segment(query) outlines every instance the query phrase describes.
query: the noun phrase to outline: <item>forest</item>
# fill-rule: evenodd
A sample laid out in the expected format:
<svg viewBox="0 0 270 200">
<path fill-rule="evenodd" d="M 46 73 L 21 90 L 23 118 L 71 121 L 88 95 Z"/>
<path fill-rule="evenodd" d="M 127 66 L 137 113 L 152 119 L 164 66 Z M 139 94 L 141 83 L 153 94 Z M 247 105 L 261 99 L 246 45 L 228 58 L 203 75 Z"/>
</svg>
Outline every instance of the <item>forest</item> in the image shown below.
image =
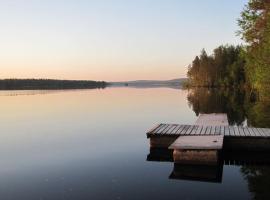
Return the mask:
<svg viewBox="0 0 270 200">
<path fill-rule="evenodd" d="M 245 44 L 240 46 L 226 45 L 222 45 L 213 50 L 212 54 L 208 55 L 204 49 L 202 50 L 200 55 L 195 57 L 191 65 L 188 66 L 188 71 L 187 75 L 189 79 L 187 85 L 190 87 L 209 87 L 244 88 L 249 90 L 250 94 L 254 94 L 261 100 L 270 100 L 270 76 L 269 78 L 270 70 L 270 0 L 250 0 L 241 13 L 240 17 L 238 20 L 239 29 L 236 33 L 244 40 Z"/>
<path fill-rule="evenodd" d="M 105 88 L 107 84 L 106 82 L 100 81 L 99 82 L 95 81 L 85 81 L 69 80 L 65 80 L 45 79 L 1 79 L 0 82 L 0 90 L 20 90 L 41 89 L 82 89 L 101 88 Z"/>
</svg>

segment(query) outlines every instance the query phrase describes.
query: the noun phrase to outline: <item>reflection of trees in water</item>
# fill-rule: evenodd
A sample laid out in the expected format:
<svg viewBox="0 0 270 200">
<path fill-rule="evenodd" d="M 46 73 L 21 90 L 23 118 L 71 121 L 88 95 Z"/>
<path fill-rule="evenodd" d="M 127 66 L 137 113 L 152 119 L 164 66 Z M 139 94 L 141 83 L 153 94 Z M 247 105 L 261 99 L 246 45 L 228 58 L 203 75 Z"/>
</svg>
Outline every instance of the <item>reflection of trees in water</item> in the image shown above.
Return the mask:
<svg viewBox="0 0 270 200">
<path fill-rule="evenodd" d="M 241 169 L 241 171 L 244 177 L 247 181 L 248 183 L 248 187 L 250 192 L 253 193 L 253 199 L 259 200 L 260 199 L 270 199 L 270 193 L 269 189 L 270 181 L 270 170 L 269 166 L 243 166 Z"/>
<path fill-rule="evenodd" d="M 250 101 L 248 94 L 245 90 L 218 89 L 199 88 L 195 88 L 189 91 L 188 98 L 189 105 L 197 115 L 200 113 L 227 113 L 229 122 L 232 126 L 233 124 L 241 125 L 247 119 L 248 126 L 261 127 L 270 127 L 270 102 L 261 102 L 259 101 L 255 102 Z"/>
<path fill-rule="evenodd" d="M 227 113 L 229 122 L 232 125 L 236 124 L 240 126 L 246 119 L 248 126 L 261 127 L 270 127 L 270 102 L 264 101 L 251 101 L 247 91 L 241 90 L 217 89 L 197 88 L 189 91 L 188 98 L 189 105 L 197 115 L 200 113 Z M 255 165 L 253 166 L 242 166 L 241 171 L 244 177 L 248 183 L 249 190 L 253 195 L 253 199 L 270 199 L 270 192 L 269 188 L 270 182 L 270 169 L 269 165 L 261 166 Z"/>
<path fill-rule="evenodd" d="M 200 113 L 227 113 L 229 122 L 231 124 L 236 124 L 240 125 L 244 122 L 245 118 L 244 106 L 243 104 L 245 96 L 245 95 L 244 91 L 238 92 L 240 91 L 233 91 L 222 89 L 195 88 L 190 91 L 189 90 L 188 99 L 189 105 L 191 106 L 193 110 L 196 114 L 197 115 Z"/>
<path fill-rule="evenodd" d="M 270 102 L 266 101 L 258 101 L 260 102 L 250 103 L 246 102 L 245 105 L 247 112 L 248 124 L 249 126 L 264 127 L 270 127 Z"/>
</svg>

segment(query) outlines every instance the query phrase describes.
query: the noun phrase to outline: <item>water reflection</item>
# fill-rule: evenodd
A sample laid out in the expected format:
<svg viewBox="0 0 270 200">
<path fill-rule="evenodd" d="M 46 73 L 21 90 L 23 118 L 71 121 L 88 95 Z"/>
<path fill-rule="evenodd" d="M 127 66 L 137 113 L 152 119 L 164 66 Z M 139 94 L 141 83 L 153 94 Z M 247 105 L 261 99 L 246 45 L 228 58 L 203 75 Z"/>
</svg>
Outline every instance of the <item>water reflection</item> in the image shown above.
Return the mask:
<svg viewBox="0 0 270 200">
<path fill-rule="evenodd" d="M 201 113 L 227 113 L 228 119 L 230 125 L 245 125 L 255 127 L 270 127 L 270 102 L 264 101 L 258 101 L 250 96 L 245 90 L 216 89 L 198 88 L 189 91 L 187 97 L 188 103 L 197 116 Z M 241 166 L 240 171 L 248 184 L 248 188 L 251 194 L 253 199 L 270 199 L 270 193 L 269 189 L 270 179 L 270 152 L 236 152 L 224 151 L 222 157 L 222 162 L 218 166 L 212 167 L 174 165 L 174 169 L 169 178 L 184 179 L 202 181 L 222 182 L 222 177 L 223 165 L 237 165 Z M 167 151 L 166 156 L 162 155 L 158 156 L 157 152 L 161 153 L 163 151 L 159 151 L 151 149 L 148 158 L 154 158 L 157 160 L 165 158 L 170 158 Z"/>
<path fill-rule="evenodd" d="M 218 89 L 198 88 L 190 90 L 187 97 L 189 105 L 196 114 L 197 116 L 201 113 L 227 113 L 228 117 L 228 120 L 231 125 L 245 125 L 264 128 L 265 127 L 270 127 L 270 102 L 264 101 L 257 101 L 250 96 L 249 93 L 244 90 Z"/>
<path fill-rule="evenodd" d="M 270 170 L 269 166 L 243 166 L 241 169 L 241 171 L 245 179 L 247 180 L 248 184 L 249 191 L 253 194 L 253 199 L 270 199 L 269 184 L 270 186 Z"/>
<path fill-rule="evenodd" d="M 221 151 L 220 159 L 217 165 L 197 165 L 175 164 L 174 163 L 172 171 L 169 177 L 170 179 L 194 181 L 207 182 L 222 183 L 223 171 L 223 166 L 241 166 L 240 170 L 246 180 L 247 180 L 250 192 L 254 193 L 254 195 L 260 197 L 255 199 L 263 199 L 266 197 L 270 198 L 270 191 L 265 188 L 270 184 L 270 170 L 269 166 L 270 162 L 270 152 L 240 151 L 231 151 L 227 150 L 222 152 Z M 147 156 L 147 161 L 156 162 L 173 162 L 173 152 L 164 148 L 150 148 L 149 153 Z M 265 185 L 261 188 L 260 185 Z"/>
<path fill-rule="evenodd" d="M 157 200 L 172 199 L 250 199 L 248 184 L 240 170 L 240 166 L 223 164 L 222 182 L 218 184 L 208 182 L 168 179 L 174 170 L 173 162 L 164 162 L 173 160 L 169 150 L 163 155 L 160 150 L 151 149 L 151 154 L 145 136 L 145 131 L 156 122 L 193 124 L 197 117 L 187 104 L 187 90 L 176 90 L 165 88 L 143 89 L 124 88 L 107 88 L 103 90 L 78 90 L 60 91 L 41 94 L 37 91 L 31 91 L 34 95 L 14 95 L 13 91 L 0 91 L 1 128 L 0 141 L 0 157 L 1 161 L 0 174 L 0 196 L 4 199 L 14 200 L 21 199 L 33 200 L 40 199 L 96 199 L 100 200 L 115 199 L 153 199 Z M 145 161 L 147 153 L 149 161 Z M 159 162 L 149 162 L 150 160 Z"/>
<path fill-rule="evenodd" d="M 221 183 L 222 181 L 223 165 L 221 164 L 214 166 L 208 166 L 202 165 L 204 166 L 196 165 L 190 165 L 174 164 L 173 170 L 170 176 L 168 177 L 171 179 L 186 180 L 199 181 L 208 182 Z"/>
</svg>

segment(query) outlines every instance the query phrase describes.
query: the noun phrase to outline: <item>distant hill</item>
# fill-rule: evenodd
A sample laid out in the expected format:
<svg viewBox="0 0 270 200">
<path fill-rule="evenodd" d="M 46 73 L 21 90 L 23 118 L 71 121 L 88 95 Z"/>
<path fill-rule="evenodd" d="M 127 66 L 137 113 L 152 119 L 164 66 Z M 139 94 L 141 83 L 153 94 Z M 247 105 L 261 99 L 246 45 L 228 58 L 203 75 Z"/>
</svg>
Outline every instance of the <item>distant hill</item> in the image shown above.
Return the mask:
<svg viewBox="0 0 270 200">
<path fill-rule="evenodd" d="M 103 88 L 107 86 L 107 83 L 103 81 L 98 81 L 78 80 L 65 80 L 45 79 L 0 79 L 0 90 L 43 90 L 64 89 L 86 89 L 99 88 Z"/>
<path fill-rule="evenodd" d="M 109 82 L 110 86 L 125 87 L 125 86 L 128 87 L 148 88 L 151 87 L 151 88 L 156 87 L 166 87 L 175 88 L 179 88 L 182 86 L 183 82 L 187 80 L 186 78 L 177 78 L 179 79 L 163 80 L 137 80 L 133 81 L 115 82 Z"/>
</svg>

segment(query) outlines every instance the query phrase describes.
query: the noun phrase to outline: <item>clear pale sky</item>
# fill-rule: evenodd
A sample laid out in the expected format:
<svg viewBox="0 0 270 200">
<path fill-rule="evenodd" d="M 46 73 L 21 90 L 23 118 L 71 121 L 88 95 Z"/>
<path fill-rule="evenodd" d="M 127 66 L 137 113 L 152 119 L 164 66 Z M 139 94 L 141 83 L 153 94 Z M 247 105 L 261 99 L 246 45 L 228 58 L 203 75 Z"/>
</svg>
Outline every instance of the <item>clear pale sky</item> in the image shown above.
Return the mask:
<svg viewBox="0 0 270 200">
<path fill-rule="evenodd" d="M 238 30 L 236 21 L 247 0 L 107 0 L 4 0 L 0 0 L 0 78 L 47 78 L 70 79 L 89 79 L 94 80 L 117 81 L 140 79 L 167 79 L 185 77 L 187 66 L 203 47 L 209 52 L 220 44 L 239 44 L 243 41 L 234 33 Z"/>
</svg>

